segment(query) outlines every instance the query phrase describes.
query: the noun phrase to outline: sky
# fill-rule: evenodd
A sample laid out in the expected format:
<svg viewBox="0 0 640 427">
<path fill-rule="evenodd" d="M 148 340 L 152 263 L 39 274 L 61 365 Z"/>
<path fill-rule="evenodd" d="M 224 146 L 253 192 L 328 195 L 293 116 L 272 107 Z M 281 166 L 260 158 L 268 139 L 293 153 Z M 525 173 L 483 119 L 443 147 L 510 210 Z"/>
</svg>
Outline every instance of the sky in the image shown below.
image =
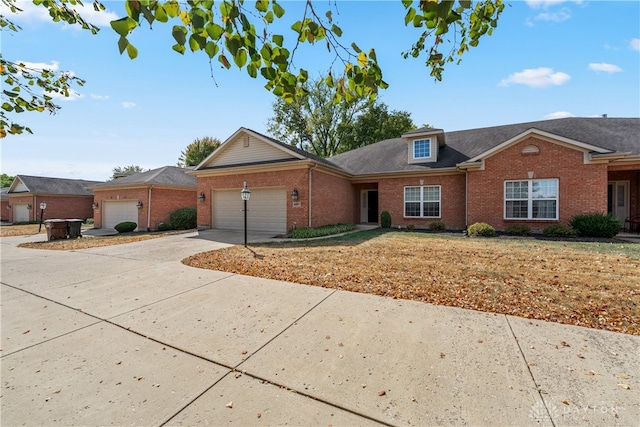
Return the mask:
<svg viewBox="0 0 640 427">
<path fill-rule="evenodd" d="M 116 34 L 109 26 L 109 21 L 125 16 L 123 0 L 103 0 L 108 12 L 97 15 L 90 10 L 81 14 L 103 29 L 97 35 L 66 25 L 51 22 L 43 8 L 34 7 L 27 1 L 17 0 L 25 12 L 6 16 L 23 28 L 18 34 L 2 32 L 1 44 L 3 59 L 67 71 L 87 81 L 72 97 L 57 100 L 62 109 L 56 114 L 26 113 L 9 117 L 32 128 L 33 134 L 9 135 L 0 141 L 1 173 L 106 181 L 111 178 L 114 168 L 135 165 L 148 169 L 177 164 L 182 151 L 195 139 L 210 136 L 224 141 L 242 126 L 267 135 L 267 120 L 272 117 L 275 97 L 264 88 L 264 80 L 250 78 L 244 70 L 223 70 L 216 61 L 212 66 L 202 52 L 179 54 L 172 50 L 171 24 L 144 25 L 134 31 L 129 40 L 140 50 L 135 61 L 119 53 Z M 439 83 L 430 77 L 423 58 L 405 59 L 400 55 L 416 41 L 421 31 L 404 25 L 405 11 L 400 1 L 371 1 L 315 0 L 314 5 L 321 13 L 331 8 L 335 22 L 344 30 L 340 41 L 347 46 L 354 42 L 365 51 L 374 47 L 388 87 L 378 98 L 392 110 L 409 112 L 416 126 L 428 125 L 450 131 L 575 116 L 640 117 L 640 1 L 574 1 L 552 0 L 508 1 L 495 31 L 464 55 L 461 64 L 449 63 Z M 322 44 L 297 50 L 294 65 L 308 70 L 311 77 L 318 77 L 330 68 L 333 56 L 328 56 Z M 280 1 L 287 12 L 283 18 L 284 29 L 300 17 L 303 1 Z"/>
</svg>

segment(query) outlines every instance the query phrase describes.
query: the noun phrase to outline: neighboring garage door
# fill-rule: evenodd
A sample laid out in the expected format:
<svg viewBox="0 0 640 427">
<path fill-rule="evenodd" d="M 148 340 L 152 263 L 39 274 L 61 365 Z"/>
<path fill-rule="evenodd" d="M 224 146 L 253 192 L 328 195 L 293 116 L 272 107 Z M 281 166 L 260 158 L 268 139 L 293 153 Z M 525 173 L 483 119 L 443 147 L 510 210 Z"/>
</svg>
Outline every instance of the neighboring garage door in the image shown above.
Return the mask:
<svg viewBox="0 0 640 427">
<path fill-rule="evenodd" d="M 283 233 L 287 232 L 286 211 L 287 203 L 286 192 L 285 188 L 271 189 L 250 188 L 251 194 L 248 202 L 247 217 L 247 226 L 248 230 Z M 243 202 L 239 190 L 223 191 L 213 191 L 212 202 L 212 220 L 213 228 L 237 230 L 242 230 L 244 226 Z"/>
<path fill-rule="evenodd" d="M 102 208 L 103 210 L 102 217 L 103 221 L 102 226 L 104 228 L 113 228 L 118 224 L 125 221 L 138 222 L 138 210 L 136 201 L 128 201 L 124 202 L 114 201 L 105 201 Z"/>
<path fill-rule="evenodd" d="M 13 214 L 13 222 L 27 222 L 31 219 L 29 214 L 30 212 L 27 204 L 20 204 L 18 205 L 13 205 L 14 209 Z"/>
</svg>

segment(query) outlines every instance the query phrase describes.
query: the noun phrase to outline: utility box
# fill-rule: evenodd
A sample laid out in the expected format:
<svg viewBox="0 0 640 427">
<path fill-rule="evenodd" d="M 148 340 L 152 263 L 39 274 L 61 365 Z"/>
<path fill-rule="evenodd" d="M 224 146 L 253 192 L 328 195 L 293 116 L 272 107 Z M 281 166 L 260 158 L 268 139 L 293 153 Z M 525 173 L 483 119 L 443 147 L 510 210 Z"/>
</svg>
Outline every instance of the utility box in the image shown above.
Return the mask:
<svg viewBox="0 0 640 427">
<path fill-rule="evenodd" d="M 67 229 L 67 221 L 59 219 L 51 219 L 45 221 L 45 225 L 47 233 L 47 240 L 50 241 L 58 239 L 66 239 L 68 230 Z"/>
<path fill-rule="evenodd" d="M 69 238 L 74 239 L 79 237 L 81 238 L 82 237 L 81 232 L 81 226 L 83 222 L 83 220 L 79 219 L 67 219 L 67 233 Z"/>
</svg>

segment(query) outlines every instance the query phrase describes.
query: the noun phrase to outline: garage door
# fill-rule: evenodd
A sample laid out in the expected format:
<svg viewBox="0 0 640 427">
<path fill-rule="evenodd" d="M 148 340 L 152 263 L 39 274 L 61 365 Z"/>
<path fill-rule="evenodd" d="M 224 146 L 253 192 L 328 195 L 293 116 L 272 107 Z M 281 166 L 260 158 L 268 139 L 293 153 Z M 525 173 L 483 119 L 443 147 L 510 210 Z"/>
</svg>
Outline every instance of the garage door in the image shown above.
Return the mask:
<svg viewBox="0 0 640 427">
<path fill-rule="evenodd" d="M 138 223 L 138 210 L 136 201 L 128 201 L 124 202 L 114 201 L 109 202 L 103 202 L 103 210 L 102 217 L 103 221 L 102 226 L 104 228 L 113 228 L 118 224 L 122 222 L 129 221 Z"/>
<path fill-rule="evenodd" d="M 286 211 L 287 201 L 285 188 L 270 189 L 250 188 L 251 193 L 247 211 L 247 230 L 283 233 L 287 232 Z M 223 191 L 213 191 L 212 202 L 212 220 L 213 228 L 237 230 L 242 230 L 244 226 L 243 202 L 239 190 Z"/>
<path fill-rule="evenodd" d="M 27 204 L 20 204 L 18 205 L 13 205 L 14 209 L 13 214 L 13 222 L 28 222 L 30 219 L 30 212 Z"/>
</svg>

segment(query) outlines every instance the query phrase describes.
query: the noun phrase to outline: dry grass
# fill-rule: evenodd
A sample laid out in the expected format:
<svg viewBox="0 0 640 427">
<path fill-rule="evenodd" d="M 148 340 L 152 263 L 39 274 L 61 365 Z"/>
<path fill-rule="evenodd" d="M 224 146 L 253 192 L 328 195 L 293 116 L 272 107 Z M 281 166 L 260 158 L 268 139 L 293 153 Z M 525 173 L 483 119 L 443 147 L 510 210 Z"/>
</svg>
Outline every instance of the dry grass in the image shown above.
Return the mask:
<svg viewBox="0 0 640 427">
<path fill-rule="evenodd" d="M 337 240 L 299 244 L 253 246 L 248 250 L 240 246 L 195 255 L 184 260 L 185 265 L 325 287 L 511 315 L 640 335 L 640 279 L 640 245 L 616 243 L 573 243 L 515 239 L 477 239 L 447 238 L 415 233 L 379 233 L 361 241 Z"/>
<path fill-rule="evenodd" d="M 37 242 L 20 243 L 17 247 L 36 249 L 59 250 L 78 250 L 85 249 L 129 243 L 158 238 L 166 236 L 163 234 L 140 234 L 134 233 L 130 234 L 111 236 L 92 236 L 75 239 L 71 239 Z"/>
<path fill-rule="evenodd" d="M 38 230 L 40 224 L 28 224 L 24 225 L 20 225 L 0 226 L 0 237 L 11 237 L 28 235 L 32 235 L 42 233 L 46 233 L 46 229 L 43 223 L 40 233 Z"/>
</svg>

